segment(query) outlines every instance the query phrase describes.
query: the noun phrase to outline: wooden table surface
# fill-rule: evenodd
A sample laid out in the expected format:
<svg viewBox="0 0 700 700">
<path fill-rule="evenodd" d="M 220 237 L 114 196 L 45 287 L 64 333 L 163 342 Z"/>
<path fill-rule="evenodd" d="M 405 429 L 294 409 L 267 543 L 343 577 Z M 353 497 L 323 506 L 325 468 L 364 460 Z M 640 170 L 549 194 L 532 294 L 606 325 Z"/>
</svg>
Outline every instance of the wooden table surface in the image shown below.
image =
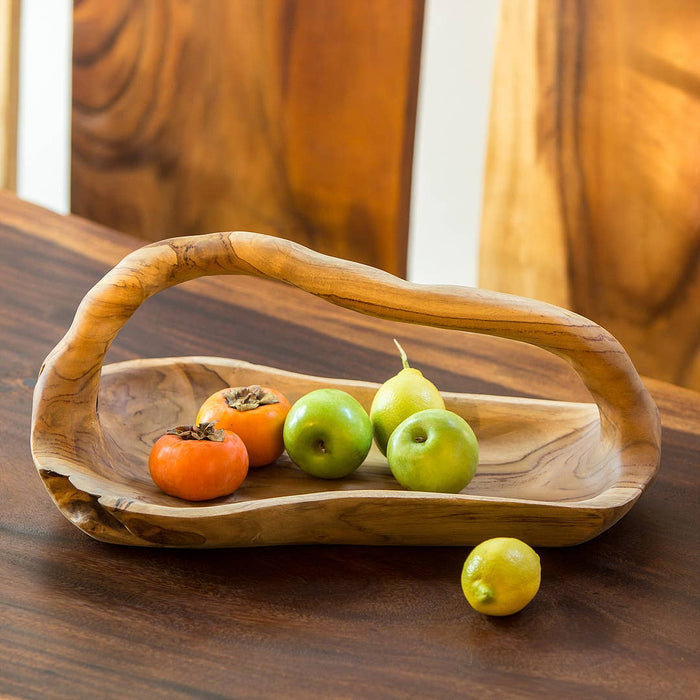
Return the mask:
<svg viewBox="0 0 700 700">
<path fill-rule="evenodd" d="M 471 610 L 460 591 L 459 576 L 468 548 L 381 548 L 346 546 L 300 546 L 229 550 L 159 550 L 122 547 L 95 542 L 64 519 L 47 494 L 30 458 L 29 433 L 32 389 L 43 358 L 63 335 L 84 293 L 124 255 L 142 242 L 72 217 L 60 217 L 0 193 L 0 417 L 5 437 L 0 455 L 0 695 L 12 697 L 169 698 L 193 697 L 434 698 L 463 697 L 693 697 L 700 687 L 698 473 L 700 462 L 700 394 L 652 380 L 646 382 L 660 408 L 664 428 L 661 466 L 657 479 L 623 520 L 593 541 L 573 548 L 539 550 L 544 576 L 539 594 L 524 611 L 508 618 L 487 618 Z M 586 390 L 565 363 L 536 349 L 496 339 L 383 322 L 343 310 L 280 284 L 247 278 L 216 278 L 193 281 L 152 298 L 137 312 L 109 351 L 108 360 L 200 354 L 237 358 L 311 374 L 383 381 L 398 370 L 392 337 L 399 337 L 412 359 L 441 389 L 586 401 Z"/>
</svg>

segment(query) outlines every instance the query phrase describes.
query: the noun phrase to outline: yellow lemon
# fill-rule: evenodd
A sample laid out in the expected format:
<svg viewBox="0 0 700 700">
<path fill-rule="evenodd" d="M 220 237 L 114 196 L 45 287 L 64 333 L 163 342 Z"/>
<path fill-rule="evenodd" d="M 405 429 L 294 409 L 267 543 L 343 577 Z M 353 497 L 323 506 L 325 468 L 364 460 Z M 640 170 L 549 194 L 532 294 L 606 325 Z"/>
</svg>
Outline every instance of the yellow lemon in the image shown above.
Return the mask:
<svg viewBox="0 0 700 700">
<path fill-rule="evenodd" d="M 472 607 L 479 612 L 495 616 L 503 616 L 513 614 L 521 610 L 534 598 L 540 586 L 541 576 L 540 558 L 532 548 L 517 538 L 498 537 L 484 541 L 474 548 L 466 560 L 462 572 L 461 583 L 465 596 Z"/>
<path fill-rule="evenodd" d="M 445 409 L 445 403 L 439 391 L 432 382 L 425 378 L 419 370 L 409 366 L 406 354 L 398 342 L 394 340 L 400 352 L 403 368 L 399 373 L 385 382 L 375 394 L 370 410 L 370 419 L 372 423 L 375 441 L 381 452 L 386 456 L 389 438 L 395 429 L 409 416 L 426 409 Z"/>
</svg>

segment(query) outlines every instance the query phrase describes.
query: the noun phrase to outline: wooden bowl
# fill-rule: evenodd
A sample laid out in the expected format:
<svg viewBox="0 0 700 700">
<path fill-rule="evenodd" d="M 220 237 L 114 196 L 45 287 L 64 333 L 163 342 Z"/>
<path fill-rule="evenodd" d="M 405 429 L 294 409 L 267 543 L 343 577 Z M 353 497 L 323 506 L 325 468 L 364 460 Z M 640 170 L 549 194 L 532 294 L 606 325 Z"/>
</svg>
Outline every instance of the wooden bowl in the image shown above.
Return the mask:
<svg viewBox="0 0 700 700">
<path fill-rule="evenodd" d="M 91 289 L 79 306 L 71 328 L 45 361 L 35 390 L 31 442 L 35 465 L 55 503 L 69 520 L 96 540 L 146 546 L 199 547 L 254 546 L 296 543 L 343 543 L 385 545 L 471 545 L 493 536 L 515 536 L 540 547 L 578 544 L 607 529 L 629 510 L 655 475 L 661 450 L 658 412 L 626 353 L 611 335 L 592 322 L 563 309 L 535 301 L 471 288 L 415 285 L 369 267 L 321 255 L 285 240 L 243 231 L 177 238 L 149 245 L 130 254 Z M 146 461 L 154 440 L 169 426 L 192 422 L 202 400 L 221 387 L 254 383 L 276 386 L 292 401 L 316 387 L 331 386 L 349 391 L 368 409 L 378 384 L 302 375 L 228 359 L 197 357 L 129 361 L 103 367 L 105 353 L 120 329 L 142 302 L 160 290 L 196 277 L 217 274 L 248 274 L 280 280 L 345 307 L 390 320 L 496 335 L 537 345 L 568 360 L 587 385 L 595 404 L 443 393 L 448 407 L 463 416 L 474 428 L 480 444 L 480 464 L 474 480 L 459 494 L 409 492 L 393 479 L 385 459 L 374 448 L 356 474 L 341 480 L 319 480 L 302 473 L 284 456 L 274 465 L 251 471 L 243 486 L 230 497 L 194 504 L 163 495 L 150 480 Z"/>
</svg>

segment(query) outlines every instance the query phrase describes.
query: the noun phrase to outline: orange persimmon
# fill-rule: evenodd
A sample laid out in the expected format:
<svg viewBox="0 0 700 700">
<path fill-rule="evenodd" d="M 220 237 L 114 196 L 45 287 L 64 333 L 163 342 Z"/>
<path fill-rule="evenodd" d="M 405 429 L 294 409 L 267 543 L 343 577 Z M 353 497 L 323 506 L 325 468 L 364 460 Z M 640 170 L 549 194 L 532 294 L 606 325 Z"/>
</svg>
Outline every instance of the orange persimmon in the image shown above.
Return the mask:
<svg viewBox="0 0 700 700">
<path fill-rule="evenodd" d="M 235 433 L 224 430 L 216 430 L 211 422 L 192 426 L 180 426 L 170 430 L 156 441 L 149 456 L 149 471 L 154 482 L 165 494 L 192 501 L 208 500 L 231 494 L 241 485 L 247 475 L 249 463 L 247 451 L 243 442 Z"/>
<path fill-rule="evenodd" d="M 282 393 L 271 388 L 252 385 L 244 387 L 231 387 L 217 391 L 202 404 L 197 416 L 197 422 L 213 422 L 216 428 L 233 431 L 242 439 L 248 452 L 251 467 L 259 467 L 275 461 L 284 452 L 283 429 L 286 416 L 290 409 L 290 403 Z"/>
</svg>

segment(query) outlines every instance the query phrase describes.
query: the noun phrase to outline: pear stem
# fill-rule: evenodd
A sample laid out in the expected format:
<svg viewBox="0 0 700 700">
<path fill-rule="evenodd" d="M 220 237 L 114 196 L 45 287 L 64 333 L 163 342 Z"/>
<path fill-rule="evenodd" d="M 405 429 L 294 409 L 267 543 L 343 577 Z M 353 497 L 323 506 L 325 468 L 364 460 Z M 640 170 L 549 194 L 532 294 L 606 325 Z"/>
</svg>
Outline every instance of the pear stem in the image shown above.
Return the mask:
<svg viewBox="0 0 700 700">
<path fill-rule="evenodd" d="M 399 342 L 395 338 L 393 343 L 395 343 L 399 351 L 402 363 L 404 369 L 408 369 L 410 368 L 406 354 Z"/>
</svg>

